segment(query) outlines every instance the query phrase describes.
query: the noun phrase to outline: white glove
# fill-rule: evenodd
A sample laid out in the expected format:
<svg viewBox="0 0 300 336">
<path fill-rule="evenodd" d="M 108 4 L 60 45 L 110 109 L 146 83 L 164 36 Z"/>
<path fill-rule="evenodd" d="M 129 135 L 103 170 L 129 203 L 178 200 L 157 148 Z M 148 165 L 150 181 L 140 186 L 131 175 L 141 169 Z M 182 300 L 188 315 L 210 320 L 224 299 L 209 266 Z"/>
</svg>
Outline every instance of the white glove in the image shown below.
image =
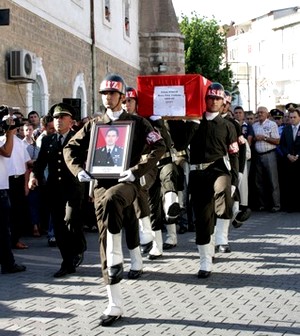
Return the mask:
<svg viewBox="0 0 300 336">
<path fill-rule="evenodd" d="M 129 169 L 130 170 L 123 171 L 120 175 L 121 178 L 117 180 L 119 181 L 117 182 L 131 182 L 135 181 L 135 177 L 131 170 Z"/>
<path fill-rule="evenodd" d="M 189 119 L 186 121 L 192 122 L 198 124 L 200 124 L 200 120 L 198 119 Z"/>
<path fill-rule="evenodd" d="M 79 181 L 82 182 L 90 182 L 94 179 L 84 170 L 83 170 L 79 172 L 77 176 Z"/>
<path fill-rule="evenodd" d="M 154 121 L 162 119 L 162 118 L 163 117 L 159 116 L 152 115 L 151 117 L 150 115 L 150 120 Z"/>
<path fill-rule="evenodd" d="M 232 198 L 234 194 L 236 189 L 236 186 L 232 185 L 231 188 L 231 196 Z"/>
</svg>

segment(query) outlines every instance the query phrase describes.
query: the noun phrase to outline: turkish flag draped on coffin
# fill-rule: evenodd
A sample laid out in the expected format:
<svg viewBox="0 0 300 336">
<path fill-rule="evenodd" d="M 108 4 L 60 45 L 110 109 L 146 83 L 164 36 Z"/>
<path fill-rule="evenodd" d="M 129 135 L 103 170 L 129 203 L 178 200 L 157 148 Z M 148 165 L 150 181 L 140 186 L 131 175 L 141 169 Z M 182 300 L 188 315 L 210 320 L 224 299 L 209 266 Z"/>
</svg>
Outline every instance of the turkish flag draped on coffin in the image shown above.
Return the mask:
<svg viewBox="0 0 300 336">
<path fill-rule="evenodd" d="M 206 108 L 205 103 L 205 96 L 206 90 L 211 81 L 204 77 L 198 74 L 189 74 L 185 75 L 161 75 L 139 76 L 137 78 L 138 102 L 138 111 L 141 116 L 148 117 L 154 115 L 158 115 L 163 117 L 196 118 L 201 117 Z"/>
</svg>

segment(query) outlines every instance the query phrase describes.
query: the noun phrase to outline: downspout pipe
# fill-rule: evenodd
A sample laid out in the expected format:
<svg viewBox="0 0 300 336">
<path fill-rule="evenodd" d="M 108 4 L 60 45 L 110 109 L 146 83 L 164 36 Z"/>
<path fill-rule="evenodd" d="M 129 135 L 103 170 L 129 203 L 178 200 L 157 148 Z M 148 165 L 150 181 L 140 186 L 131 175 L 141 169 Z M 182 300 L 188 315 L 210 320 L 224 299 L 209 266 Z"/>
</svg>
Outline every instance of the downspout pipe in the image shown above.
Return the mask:
<svg viewBox="0 0 300 336">
<path fill-rule="evenodd" d="M 94 8 L 94 0 L 90 0 L 90 24 L 91 44 L 91 62 L 92 66 L 91 70 L 92 78 L 92 114 L 96 113 L 97 111 L 97 93 L 95 84 L 96 82 L 96 56 L 95 35 L 95 29 Z"/>
</svg>

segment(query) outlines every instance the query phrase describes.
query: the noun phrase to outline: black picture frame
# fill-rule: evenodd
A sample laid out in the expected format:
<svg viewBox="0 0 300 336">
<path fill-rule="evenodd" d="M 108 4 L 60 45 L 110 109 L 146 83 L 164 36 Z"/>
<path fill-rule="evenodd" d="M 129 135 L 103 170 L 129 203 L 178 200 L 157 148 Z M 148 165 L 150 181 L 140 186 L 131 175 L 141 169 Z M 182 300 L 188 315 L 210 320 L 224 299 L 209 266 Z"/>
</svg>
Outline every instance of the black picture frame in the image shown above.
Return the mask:
<svg viewBox="0 0 300 336">
<path fill-rule="evenodd" d="M 91 135 L 88 152 L 86 168 L 90 175 L 97 179 L 116 179 L 120 178 L 120 173 L 121 173 L 129 168 L 133 138 L 134 122 L 129 120 L 117 121 L 112 124 L 106 124 L 94 123 L 91 130 Z M 110 154 L 107 150 L 110 149 Z"/>
</svg>

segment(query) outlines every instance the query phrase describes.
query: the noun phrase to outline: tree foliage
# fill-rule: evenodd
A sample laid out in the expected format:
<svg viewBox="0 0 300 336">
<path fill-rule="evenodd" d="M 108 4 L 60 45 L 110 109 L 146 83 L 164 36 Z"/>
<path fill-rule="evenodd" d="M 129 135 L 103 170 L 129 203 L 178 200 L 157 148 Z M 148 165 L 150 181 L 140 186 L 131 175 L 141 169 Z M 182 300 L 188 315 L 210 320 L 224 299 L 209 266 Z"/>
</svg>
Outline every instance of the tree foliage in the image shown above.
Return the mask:
<svg viewBox="0 0 300 336">
<path fill-rule="evenodd" d="M 184 43 L 185 55 L 185 70 L 186 74 L 198 73 L 212 81 L 220 82 L 227 90 L 232 91 L 236 90 L 237 83 L 233 83 L 233 74 L 229 64 L 226 63 L 224 57 L 226 50 L 226 31 L 222 30 L 215 19 L 208 19 L 204 17 L 198 17 L 197 13 L 193 11 L 191 19 L 183 15 L 179 24 L 181 32 L 185 37 Z"/>
</svg>

